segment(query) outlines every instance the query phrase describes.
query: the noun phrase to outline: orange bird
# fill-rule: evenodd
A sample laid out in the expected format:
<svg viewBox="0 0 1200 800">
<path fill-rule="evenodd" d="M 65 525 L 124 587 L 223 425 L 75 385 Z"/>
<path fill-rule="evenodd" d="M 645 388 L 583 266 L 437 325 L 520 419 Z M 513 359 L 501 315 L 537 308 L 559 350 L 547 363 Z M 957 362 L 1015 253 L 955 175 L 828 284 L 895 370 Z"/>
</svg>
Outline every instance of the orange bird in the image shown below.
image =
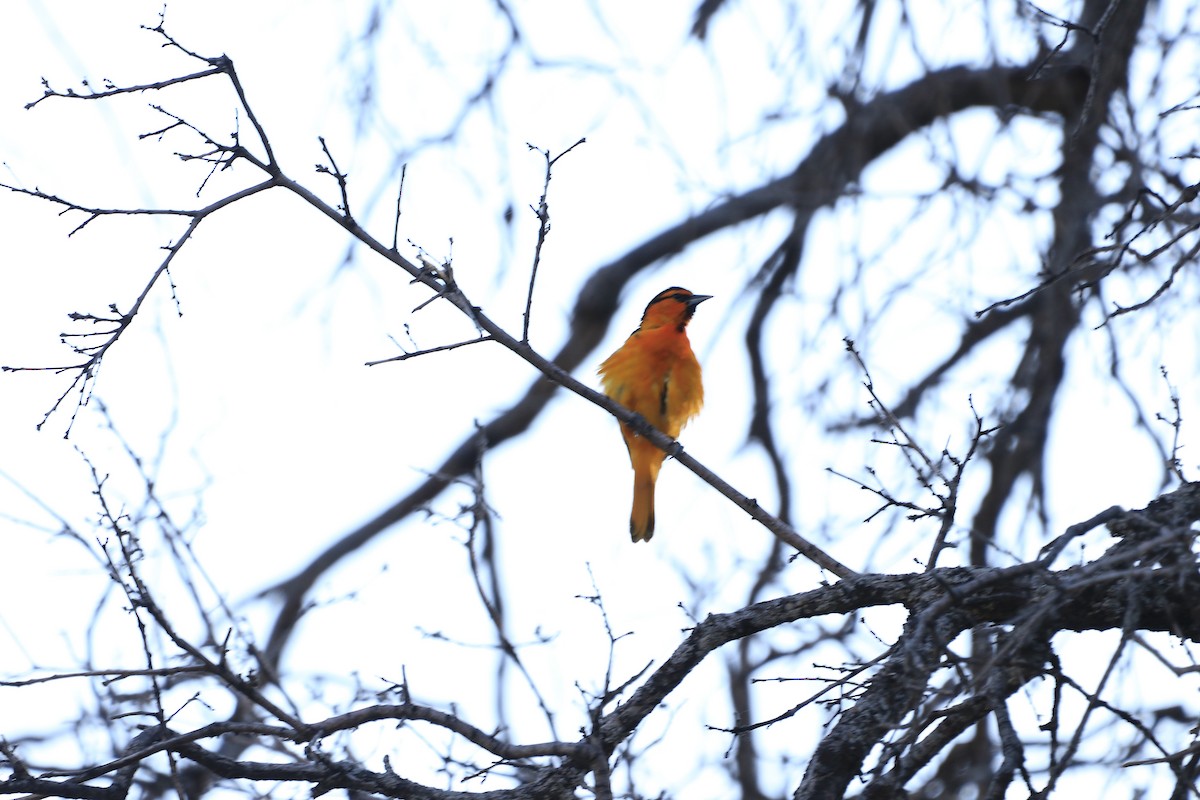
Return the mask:
<svg viewBox="0 0 1200 800">
<path fill-rule="evenodd" d="M 677 438 L 684 425 L 700 411 L 703 403 L 701 368 L 691 348 L 686 329 L 698 305 L 712 296 L 698 295 L 679 287 L 671 287 L 657 294 L 646 307 L 639 327 L 599 368 L 601 383 L 606 395 L 647 420 L 651 425 L 672 438 Z M 650 540 L 655 528 L 654 487 L 666 454 L 622 423 L 621 431 L 628 450 L 634 473 L 633 503 L 630 521 L 630 532 L 634 542 Z"/>
</svg>

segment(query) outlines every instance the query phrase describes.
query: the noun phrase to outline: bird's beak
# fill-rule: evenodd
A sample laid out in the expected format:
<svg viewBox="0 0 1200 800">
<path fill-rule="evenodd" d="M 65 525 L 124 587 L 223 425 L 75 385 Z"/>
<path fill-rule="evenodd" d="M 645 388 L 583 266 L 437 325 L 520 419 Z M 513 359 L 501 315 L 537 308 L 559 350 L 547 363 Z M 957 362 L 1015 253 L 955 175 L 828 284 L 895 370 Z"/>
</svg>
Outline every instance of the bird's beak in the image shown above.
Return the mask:
<svg viewBox="0 0 1200 800">
<path fill-rule="evenodd" d="M 714 296 L 708 295 L 693 295 L 686 301 L 687 307 L 694 308 L 704 301 L 712 298 Z"/>
</svg>

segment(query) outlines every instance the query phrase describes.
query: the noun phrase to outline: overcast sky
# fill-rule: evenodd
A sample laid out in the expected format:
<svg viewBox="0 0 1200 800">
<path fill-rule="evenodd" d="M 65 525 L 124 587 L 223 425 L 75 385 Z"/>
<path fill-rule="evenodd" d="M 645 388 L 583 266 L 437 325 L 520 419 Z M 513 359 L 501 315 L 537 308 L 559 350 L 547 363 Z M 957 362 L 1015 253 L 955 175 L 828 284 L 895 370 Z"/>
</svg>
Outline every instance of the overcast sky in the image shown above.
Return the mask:
<svg viewBox="0 0 1200 800">
<path fill-rule="evenodd" d="M 325 546 L 404 495 L 473 429 L 520 395 L 536 376 L 524 362 L 488 343 L 370 368 L 363 363 L 473 336 L 459 313 L 438 303 L 413 313 L 430 295 L 391 264 L 349 244 L 344 230 L 278 189 L 208 218 L 171 269 L 174 293 L 163 283 L 108 357 L 81 410 L 72 395 L 36 430 L 71 378 L 51 371 L 0 374 L 0 525 L 10 569 L 0 588 L 0 673 L 72 667 L 89 646 L 78 637 L 105 591 L 96 548 L 57 535 L 60 517 L 90 540 L 98 536 L 92 464 L 118 508 L 137 509 L 145 490 L 123 443 L 146 461 L 161 497 L 189 535 L 210 583 L 261 640 L 272 608 L 254 593 L 291 575 Z M 452 259 L 459 284 L 494 318 L 520 330 L 545 162 L 527 143 L 558 153 L 582 137 L 588 141 L 557 164 L 549 193 L 553 226 L 539 273 L 530 341 L 546 355 L 560 345 L 576 290 L 593 269 L 720 196 L 784 171 L 842 116 L 823 102 L 823 59 L 800 59 L 812 72 L 783 80 L 773 7 L 741 3 L 704 48 L 686 36 L 694 3 L 548 4 L 520 19 L 524 37 L 489 102 L 463 113 L 463 102 L 499 64 L 508 38 L 490 4 L 396 4 L 372 39 L 363 4 L 171 2 L 165 26 L 185 46 L 204 55 L 229 54 L 285 172 L 336 203 L 334 180 L 316 173 L 322 135 L 350 181 L 352 210 L 379 239 L 390 243 L 400 163 L 408 163 L 400 231 L 402 253 Z M 575 682 L 598 686 L 607 648 L 600 617 L 586 600 L 594 576 L 615 630 L 638 632 L 616 650 L 621 679 L 669 653 L 693 615 L 727 609 L 743 592 L 770 536 L 678 465 L 666 464 L 658 493 L 658 528 L 651 546 L 632 547 L 626 535 L 631 472 L 613 419 L 564 392 L 538 423 L 538 432 L 490 453 L 483 468 L 512 587 L 507 598 L 517 638 L 557 637 L 527 656 L 556 707 L 581 712 Z M 205 181 L 206 169 L 176 157 L 201 146 L 183 129 L 139 139 L 171 125 L 154 104 L 221 138 L 239 126 L 244 142 L 259 150 L 226 82 L 216 79 L 96 103 L 54 98 L 26 110 L 47 79 L 54 88 L 150 83 L 204 68 L 138 25 L 157 25 L 160 3 L 10 2 L 0 48 L 0 181 L 100 207 L 197 208 L 260 179 L 246 163 Z M 471 495 L 460 486 L 344 563 L 322 583 L 291 658 L 300 675 L 341 675 L 347 697 L 355 674 L 398 681 L 401 664 L 421 696 L 470 706 L 485 729 L 492 662 L 425 633 L 477 644 L 486 632 L 454 517 Z M 186 223 L 172 218 L 101 218 L 68 238 L 85 216 L 5 191 L 0 197 L 1 364 L 36 368 L 74 363 L 58 334 L 88 330 L 66 314 L 128 307 Z M 681 439 L 691 453 L 771 509 L 774 484 L 759 451 L 745 447 L 749 379 L 740 341 L 748 312 L 737 294 L 791 223 L 780 213 L 681 254 L 634 284 L 601 349 L 578 375 L 595 386 L 594 367 L 635 327 L 646 300 L 670 284 L 713 295 L 689 328 L 706 372 L 707 407 Z M 806 365 L 837 363 L 850 325 L 816 324 L 854 244 L 868 250 L 948 232 L 926 217 L 898 233 L 876 222 L 941 179 L 918 141 L 863 177 L 879 200 L 862 219 L 829 213 L 806 254 L 821 269 L 785 306 L 806 322 L 779 335 L 780 403 L 808 392 Z M 866 436 L 826 438 L 829 416 L 868 414 L 861 376 L 845 370 L 816 419 L 797 412 L 780 423 L 799 489 L 797 527 L 854 568 L 913 569 L 911 541 L 866 548 L 855 533 L 876 504 L 829 468 L 858 476 L 879 450 Z M 893 393 L 944 355 L 948 335 L 969 312 L 1022 286 L 1004 273 L 1014 263 L 1036 270 L 1038 224 L 1016 236 L 1017 208 L 979 223 L 970 291 L 935 283 L 902 308 L 909 325 L 871 345 L 876 382 Z M 1068 525 L 1114 502 L 1141 506 L 1157 487 L 1156 454 L 1132 429 L 1130 409 L 1117 390 L 1083 385 L 1095 414 L 1064 417 L 1052 480 L 1065 489 L 1051 512 Z M 966 115 L 944 134 L 982 177 L 1010 159 L 1031 176 L 1053 169 L 1054 144 L 1035 123 L 1015 125 L 1003 142 L 981 136 L 995 121 Z M 984 28 L 964 10 L 941 27 L 943 64 L 976 53 Z M 968 388 L 953 395 L 933 446 L 961 446 L 969 433 Z M 111 613 L 93 661 L 118 661 L 135 634 L 127 618 Z M 899 86 L 921 66 L 903 41 L 871 68 Z M 1190 342 L 1170 342 L 1147 354 L 1144 377 L 1194 356 Z M 165 597 L 180 596 L 171 560 L 151 549 L 144 569 Z M 827 7 L 800 48 L 830 43 L 847 20 Z M 869 318 L 884 303 L 868 291 L 843 297 L 845 318 Z M 789 585 L 815 587 L 821 573 L 802 560 L 789 567 Z M 714 576 L 714 594 L 697 600 L 679 574 Z M 900 616 L 883 610 L 868 615 L 885 641 Z M 449 658 L 473 677 L 447 685 L 437 671 Z M 892 259 L 893 275 L 921 275 L 927 261 Z M 520 734 L 531 741 L 549 735 L 535 715 Z M 996 388 L 985 364 L 963 382 Z M 1082 361 L 1102 373 L 1104 348 L 1092 347 Z M 813 110 L 761 124 L 767 110 Z M 688 723 L 725 724 L 693 706 Z M 728 740 L 710 733 L 703 747 L 720 755 Z M 1114 448 L 1125 454 L 1120 471 L 1104 456 Z M 563 716 L 560 734 L 582 722 Z M 516 685 L 512 705 L 530 701 Z"/>
</svg>

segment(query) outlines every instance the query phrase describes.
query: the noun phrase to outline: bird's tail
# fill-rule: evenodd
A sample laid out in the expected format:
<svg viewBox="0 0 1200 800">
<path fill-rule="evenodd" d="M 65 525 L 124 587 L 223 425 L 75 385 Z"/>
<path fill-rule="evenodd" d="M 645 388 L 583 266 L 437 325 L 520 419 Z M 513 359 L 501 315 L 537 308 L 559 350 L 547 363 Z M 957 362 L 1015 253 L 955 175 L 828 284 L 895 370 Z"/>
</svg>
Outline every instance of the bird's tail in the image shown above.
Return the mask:
<svg viewBox="0 0 1200 800">
<path fill-rule="evenodd" d="M 655 524 L 654 501 L 654 494 L 657 470 L 649 469 L 635 470 L 632 510 L 630 520 L 630 531 L 633 542 L 650 540 L 653 535 Z"/>
</svg>

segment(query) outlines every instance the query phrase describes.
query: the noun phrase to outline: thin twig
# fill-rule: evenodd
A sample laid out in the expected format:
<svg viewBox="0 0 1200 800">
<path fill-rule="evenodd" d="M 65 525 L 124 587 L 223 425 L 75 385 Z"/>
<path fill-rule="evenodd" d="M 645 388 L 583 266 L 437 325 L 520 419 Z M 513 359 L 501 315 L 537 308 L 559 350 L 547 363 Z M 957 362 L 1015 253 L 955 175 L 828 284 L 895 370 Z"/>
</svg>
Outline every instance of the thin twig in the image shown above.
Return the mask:
<svg viewBox="0 0 1200 800">
<path fill-rule="evenodd" d="M 490 334 L 472 339 L 429 348 L 412 352 L 406 352 L 399 355 L 383 359 L 365 362 L 366 367 L 387 363 L 407 360 L 416 357 L 454 349 L 483 342 L 495 340 Z"/>
<path fill-rule="evenodd" d="M 552 168 L 557 161 L 569 153 L 576 147 L 586 142 L 586 137 L 579 140 L 551 159 L 549 150 L 542 150 L 527 142 L 527 147 L 542 154 L 546 163 L 543 190 L 538 206 L 533 210 L 539 221 L 538 235 L 535 247 L 524 315 L 521 342 L 528 343 L 531 314 L 532 299 L 543 246 L 550 230 L 550 218 L 547 200 Z"/>
<path fill-rule="evenodd" d="M 398 242 L 401 212 L 401 206 L 406 175 L 407 167 L 407 163 L 403 163 L 401 167 L 400 179 L 397 193 L 393 231 L 393 243 L 391 248 L 393 252 L 398 252 Z"/>
</svg>

